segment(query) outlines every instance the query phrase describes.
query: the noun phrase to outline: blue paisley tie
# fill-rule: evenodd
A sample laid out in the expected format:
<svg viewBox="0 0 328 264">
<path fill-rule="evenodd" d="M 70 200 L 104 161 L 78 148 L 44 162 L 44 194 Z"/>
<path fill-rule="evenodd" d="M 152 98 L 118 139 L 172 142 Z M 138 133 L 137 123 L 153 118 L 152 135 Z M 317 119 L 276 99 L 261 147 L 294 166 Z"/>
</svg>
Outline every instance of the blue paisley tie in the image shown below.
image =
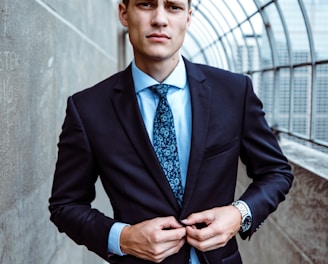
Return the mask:
<svg viewBox="0 0 328 264">
<path fill-rule="evenodd" d="M 183 198 L 183 189 L 180 172 L 180 168 L 176 136 L 174 125 L 173 115 L 166 96 L 170 85 L 163 84 L 160 84 L 149 87 L 151 88 L 149 89 L 159 97 L 159 102 L 156 111 L 154 120 L 153 131 L 153 145 L 159 161 L 167 178 L 167 179 L 180 207 L 182 206 Z"/>
</svg>

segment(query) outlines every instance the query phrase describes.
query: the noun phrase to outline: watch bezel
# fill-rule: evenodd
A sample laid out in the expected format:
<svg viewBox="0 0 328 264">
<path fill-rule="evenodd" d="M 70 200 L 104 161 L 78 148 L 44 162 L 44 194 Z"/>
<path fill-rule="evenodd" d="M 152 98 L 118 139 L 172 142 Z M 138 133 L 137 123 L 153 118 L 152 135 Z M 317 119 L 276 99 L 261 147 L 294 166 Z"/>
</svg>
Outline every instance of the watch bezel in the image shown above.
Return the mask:
<svg viewBox="0 0 328 264">
<path fill-rule="evenodd" d="M 246 215 L 242 220 L 241 228 L 241 232 L 246 232 L 251 227 L 252 219 L 250 215 Z"/>
</svg>

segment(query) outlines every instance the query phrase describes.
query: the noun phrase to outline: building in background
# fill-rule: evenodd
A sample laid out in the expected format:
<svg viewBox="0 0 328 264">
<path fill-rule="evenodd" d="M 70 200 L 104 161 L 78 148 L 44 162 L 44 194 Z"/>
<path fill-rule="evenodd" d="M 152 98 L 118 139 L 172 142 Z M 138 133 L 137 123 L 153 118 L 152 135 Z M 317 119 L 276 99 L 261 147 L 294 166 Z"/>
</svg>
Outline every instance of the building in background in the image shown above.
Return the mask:
<svg viewBox="0 0 328 264">
<path fill-rule="evenodd" d="M 327 33 L 328 23 L 325 17 L 328 12 L 328 1 L 322 1 L 304 0 L 304 5 L 298 1 L 279 1 L 277 5 L 268 6 L 264 11 L 264 17 L 269 20 L 266 26 L 269 31 L 269 36 L 263 38 L 262 48 L 267 50 L 266 55 L 260 62 L 262 69 L 269 68 L 273 71 L 263 72 L 263 76 L 274 75 L 262 78 L 258 91 L 259 95 L 264 102 L 264 107 L 268 115 L 269 122 L 280 130 L 294 136 L 288 138 L 328 153 L 327 147 L 328 141 L 328 64 L 321 64 L 321 60 L 327 57 Z M 262 36 L 268 33 L 264 30 Z M 276 51 L 272 56 L 272 51 Z"/>
<path fill-rule="evenodd" d="M 194 16 L 189 33 L 186 38 L 186 44 L 183 50 L 185 56 L 195 61 L 250 75 L 253 81 L 255 91 L 263 102 L 267 120 L 282 136 L 328 154 L 328 89 L 328 51 L 327 47 L 328 21 L 326 17 L 328 13 L 328 1 L 320 0 L 291 0 L 287 1 L 239 0 L 223 0 L 218 2 L 210 1 L 193 1 Z"/>
</svg>

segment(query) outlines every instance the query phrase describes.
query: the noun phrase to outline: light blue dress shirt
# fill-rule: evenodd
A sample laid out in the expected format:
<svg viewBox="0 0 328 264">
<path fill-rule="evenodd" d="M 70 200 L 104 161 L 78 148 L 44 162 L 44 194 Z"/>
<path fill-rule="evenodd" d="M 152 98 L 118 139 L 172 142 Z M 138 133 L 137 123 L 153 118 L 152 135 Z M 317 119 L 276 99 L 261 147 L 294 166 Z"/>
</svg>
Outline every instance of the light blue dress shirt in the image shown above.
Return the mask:
<svg viewBox="0 0 328 264">
<path fill-rule="evenodd" d="M 170 75 L 162 82 L 177 87 L 175 88 L 170 88 L 168 92 L 167 97 L 169 103 L 173 114 L 177 140 L 179 158 L 181 170 L 181 175 L 183 187 L 185 187 L 187 174 L 188 164 L 190 152 L 192 119 L 190 92 L 187 80 L 187 75 L 184 61 L 180 55 L 178 64 Z M 137 99 L 142 117 L 151 142 L 152 142 L 153 122 L 159 98 L 147 87 L 160 83 L 140 70 L 133 60 L 132 65 L 132 73 Z M 121 256 L 124 255 L 120 249 L 120 234 L 122 230 L 127 224 L 121 223 L 115 223 L 110 230 L 108 241 L 108 251 Z M 191 264 L 200 264 L 195 251 L 192 247 L 191 252 Z"/>
</svg>

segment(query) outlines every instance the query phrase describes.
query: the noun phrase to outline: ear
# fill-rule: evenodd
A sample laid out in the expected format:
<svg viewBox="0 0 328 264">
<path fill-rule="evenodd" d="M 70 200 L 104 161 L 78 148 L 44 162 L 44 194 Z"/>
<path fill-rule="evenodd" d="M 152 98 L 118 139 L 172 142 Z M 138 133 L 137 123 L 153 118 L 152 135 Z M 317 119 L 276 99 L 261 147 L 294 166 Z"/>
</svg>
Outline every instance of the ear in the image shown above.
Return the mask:
<svg viewBox="0 0 328 264">
<path fill-rule="evenodd" d="M 190 26 L 192 14 L 192 10 L 191 7 L 188 11 L 187 24 L 188 28 Z"/>
<path fill-rule="evenodd" d="M 118 9 L 119 17 L 121 23 L 124 27 L 128 27 L 127 12 L 127 8 L 125 4 L 123 3 L 119 3 Z"/>
</svg>

